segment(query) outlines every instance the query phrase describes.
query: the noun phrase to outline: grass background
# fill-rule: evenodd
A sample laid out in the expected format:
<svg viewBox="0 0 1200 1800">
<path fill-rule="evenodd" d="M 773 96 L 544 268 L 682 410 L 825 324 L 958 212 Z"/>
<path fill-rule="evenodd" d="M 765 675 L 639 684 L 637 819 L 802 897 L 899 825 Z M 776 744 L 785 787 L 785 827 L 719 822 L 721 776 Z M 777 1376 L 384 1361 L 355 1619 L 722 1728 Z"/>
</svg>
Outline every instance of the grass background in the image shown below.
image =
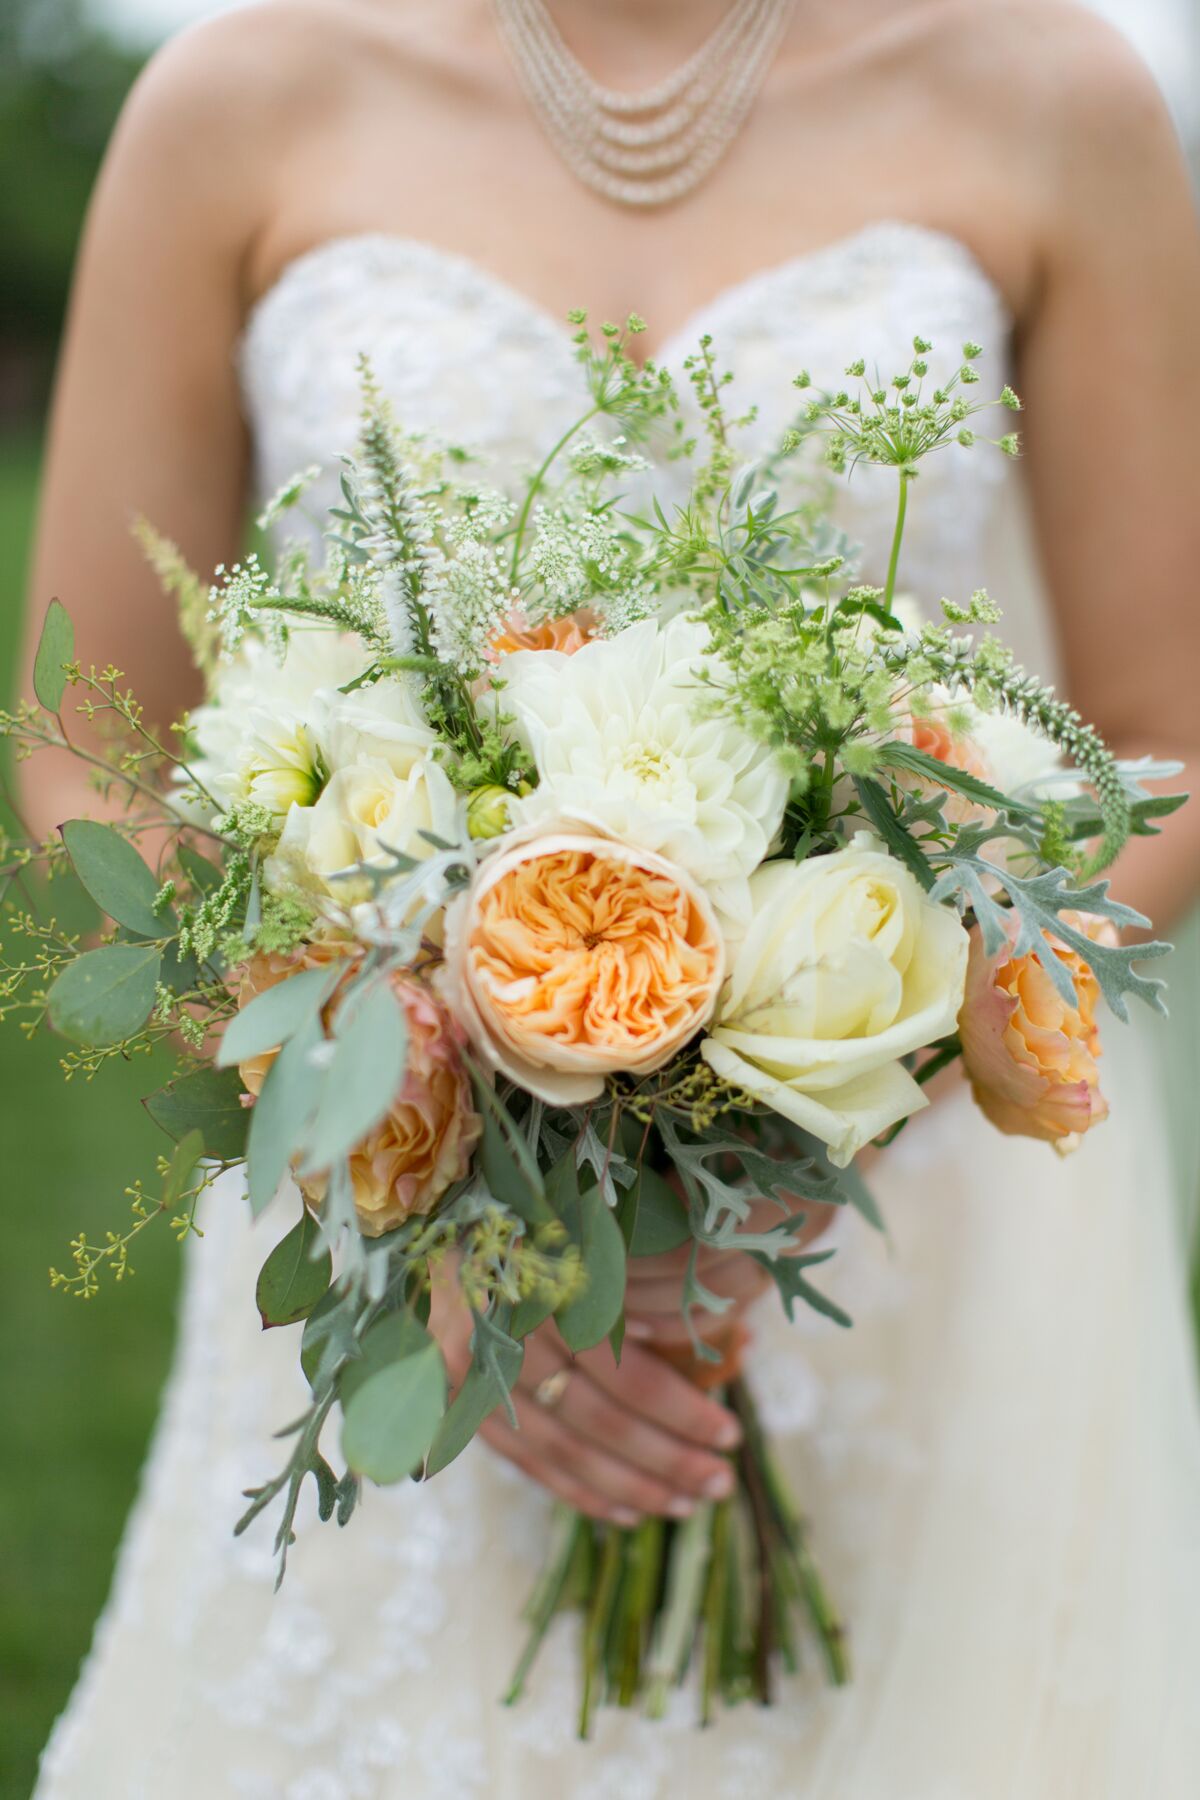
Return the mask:
<svg viewBox="0 0 1200 1800">
<path fill-rule="evenodd" d="M 65 1085 L 58 1064 L 59 1047 L 47 1033 L 28 1044 L 10 1021 L 0 1026 L 0 1149 L 2 1153 L 4 1298 L 0 1323 L 0 1798 L 28 1800 L 41 1745 L 72 1684 L 109 1584 L 115 1549 L 133 1493 L 171 1351 L 180 1252 L 170 1231 L 156 1223 L 134 1245 L 135 1277 L 85 1303 L 50 1289 L 48 1267 L 69 1264 L 68 1241 L 83 1227 L 92 1239 L 129 1218 L 123 1187 L 136 1176 L 149 1177 L 164 1139 L 135 1102 L 159 1084 L 149 1059 Z M 11 694 L 38 463 L 37 437 L 23 433 L 0 438 L 0 692 Z"/>
</svg>

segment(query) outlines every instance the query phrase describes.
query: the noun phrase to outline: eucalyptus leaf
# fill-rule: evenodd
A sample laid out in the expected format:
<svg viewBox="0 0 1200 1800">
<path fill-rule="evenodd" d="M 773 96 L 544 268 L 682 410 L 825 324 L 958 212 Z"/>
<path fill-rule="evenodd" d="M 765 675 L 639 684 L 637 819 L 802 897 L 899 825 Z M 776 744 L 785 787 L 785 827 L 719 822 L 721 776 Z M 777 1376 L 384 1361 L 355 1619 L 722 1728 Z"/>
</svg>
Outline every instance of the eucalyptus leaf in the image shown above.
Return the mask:
<svg viewBox="0 0 1200 1800">
<path fill-rule="evenodd" d="M 321 1240 L 320 1227 L 306 1209 L 299 1222 L 271 1251 L 260 1272 L 256 1288 L 256 1302 L 265 1329 L 293 1324 L 307 1317 L 329 1288 L 332 1272 L 332 1258 Z"/>
<path fill-rule="evenodd" d="M 663 1254 L 678 1248 L 690 1240 L 691 1230 L 686 1205 L 660 1173 L 644 1165 L 639 1168 L 636 1185 L 621 1197 L 616 1215 L 626 1240 L 629 1255 L 639 1257 Z"/>
<path fill-rule="evenodd" d="M 313 1058 L 323 1040 L 319 1020 L 311 1017 L 287 1042 L 268 1070 L 263 1086 L 252 1109 L 247 1144 L 247 1185 L 252 1212 L 257 1217 L 273 1198 L 292 1159 L 300 1153 L 318 1096 L 320 1077 Z"/>
<path fill-rule="evenodd" d="M 100 1048 L 126 1041 L 140 1029 L 153 1009 L 161 960 L 160 952 L 156 946 L 137 944 L 111 944 L 82 954 L 62 969 L 50 990 L 47 1009 L 51 1024 L 63 1034 L 90 1047 Z"/>
<path fill-rule="evenodd" d="M 333 1162 L 348 1155 L 385 1116 L 404 1082 L 408 1036 L 404 1010 L 388 983 L 378 980 L 361 999 L 355 994 L 348 1026 L 340 1016 L 336 1022 L 332 1056 L 322 1072 L 318 1102 L 304 1146 L 303 1173 L 325 1171 Z"/>
<path fill-rule="evenodd" d="M 33 670 L 34 691 L 39 703 L 51 713 L 59 713 L 66 684 L 65 665 L 73 663 L 75 649 L 74 628 L 69 615 L 58 599 L 54 598 L 49 603 L 36 651 Z"/>
<path fill-rule="evenodd" d="M 224 878 L 223 870 L 189 844 L 181 843 L 177 846 L 176 853 L 179 864 L 194 887 L 202 896 L 213 892 L 222 885 Z"/>
<path fill-rule="evenodd" d="M 556 1312 L 559 1333 L 572 1351 L 581 1351 L 598 1343 L 610 1333 L 622 1312 L 625 1290 L 626 1268 L 625 1241 L 614 1213 L 605 1203 L 598 1187 L 589 1187 L 579 1197 L 580 1234 L 578 1239 L 585 1280 L 582 1290 Z"/>
<path fill-rule="evenodd" d="M 298 972 L 260 993 L 232 1018 L 226 1027 L 215 1059 L 217 1067 L 222 1068 L 241 1063 L 281 1046 L 307 1023 L 318 1022 L 322 1005 L 332 991 L 341 972 L 337 969 L 316 968 Z"/>
<path fill-rule="evenodd" d="M 159 980 L 161 985 L 175 995 L 187 994 L 196 988 L 200 975 L 199 965 L 191 954 L 180 956 L 178 939 L 174 939 L 163 946 Z"/>
<path fill-rule="evenodd" d="M 482 1424 L 498 1406 L 502 1405 L 518 1379 L 524 1361 L 524 1345 L 505 1337 L 491 1344 L 491 1354 L 484 1359 L 477 1352 L 463 1382 L 440 1423 L 426 1462 L 426 1478 L 431 1477 L 454 1461 L 475 1435 Z"/>
<path fill-rule="evenodd" d="M 302 1370 L 315 1394 L 323 1395 L 340 1362 L 361 1354 L 355 1332 L 359 1303 L 354 1292 L 340 1292 L 335 1284 L 328 1289 L 305 1319 L 301 1342 L 300 1359 Z"/>
<path fill-rule="evenodd" d="M 446 1378 L 441 1353 L 431 1340 L 421 1351 L 385 1365 L 358 1385 L 345 1408 L 341 1447 L 349 1469 L 384 1485 L 402 1480 L 419 1467 L 433 1442 L 445 1408 Z"/>
<path fill-rule="evenodd" d="M 523 1133 L 489 1084 L 472 1076 L 477 1110 L 481 1114 L 483 1128 L 479 1151 L 479 1162 L 486 1186 L 495 1199 L 529 1224 L 546 1223 L 554 1216 L 546 1198 L 543 1178 Z"/>
<path fill-rule="evenodd" d="M 402 1308 L 384 1314 L 371 1325 L 358 1342 L 358 1356 L 342 1370 L 339 1386 L 339 1395 L 344 1408 L 363 1383 L 381 1370 L 410 1356 L 421 1354 L 433 1343 L 429 1333 L 410 1309 Z"/>
<path fill-rule="evenodd" d="M 60 829 L 63 841 L 79 881 L 104 914 L 118 924 L 144 937 L 163 938 L 169 929 L 152 908 L 160 883 L 132 844 L 111 826 L 85 819 L 67 821 Z"/>
<path fill-rule="evenodd" d="M 194 1128 L 201 1133 L 205 1154 L 222 1161 L 236 1161 L 244 1155 L 250 1113 L 242 1103 L 243 1087 L 236 1070 L 219 1071 L 209 1067 L 203 1067 L 148 1096 L 143 1103 L 150 1116 L 168 1136 L 178 1140 Z"/>
<path fill-rule="evenodd" d="M 188 1189 L 196 1169 L 204 1153 L 204 1144 L 200 1133 L 192 1129 L 179 1141 L 171 1157 L 164 1181 L 161 1203 L 165 1211 L 175 1211 Z"/>
</svg>

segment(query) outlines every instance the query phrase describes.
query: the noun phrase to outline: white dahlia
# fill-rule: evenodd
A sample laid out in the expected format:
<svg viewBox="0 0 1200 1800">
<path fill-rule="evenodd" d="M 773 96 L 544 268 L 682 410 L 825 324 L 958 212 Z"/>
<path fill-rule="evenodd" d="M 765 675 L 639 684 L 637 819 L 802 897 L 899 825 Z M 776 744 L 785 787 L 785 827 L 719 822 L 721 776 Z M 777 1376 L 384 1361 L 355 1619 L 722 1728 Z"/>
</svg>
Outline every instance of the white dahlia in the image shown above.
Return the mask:
<svg viewBox="0 0 1200 1800">
<path fill-rule="evenodd" d="M 705 664 L 719 677 L 719 665 L 704 657 L 705 627 L 682 616 L 662 625 L 647 619 L 610 638 L 590 641 L 569 656 L 555 651 L 520 651 L 504 659 L 502 705 L 533 756 L 539 779 L 536 791 L 519 804 L 522 818 L 580 821 L 627 843 L 667 857 L 705 886 L 722 912 L 736 919 L 749 914 L 748 877 L 767 854 L 781 824 L 789 782 L 777 757 L 734 722 L 705 708 L 706 689 L 697 674 Z"/>
</svg>

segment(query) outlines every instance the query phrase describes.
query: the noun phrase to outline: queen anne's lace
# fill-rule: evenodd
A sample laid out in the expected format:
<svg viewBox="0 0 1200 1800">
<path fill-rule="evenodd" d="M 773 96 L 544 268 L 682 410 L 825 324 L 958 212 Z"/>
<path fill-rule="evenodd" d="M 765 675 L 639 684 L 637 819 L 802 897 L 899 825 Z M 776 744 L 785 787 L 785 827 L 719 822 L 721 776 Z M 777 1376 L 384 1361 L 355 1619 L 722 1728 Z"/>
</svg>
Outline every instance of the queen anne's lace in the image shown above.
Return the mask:
<svg viewBox="0 0 1200 1800">
<path fill-rule="evenodd" d="M 47 1754 L 37 1800 L 675 1800 L 1063 1800 L 1185 1800 L 1200 1762 L 1191 1676 L 1200 1664 L 1200 1466 L 1160 1128 L 1130 1031 L 1105 1057 L 1115 1119 L 1067 1164 L 1051 1168 L 1039 1145 L 995 1137 L 960 1095 L 906 1129 L 876 1183 L 896 1251 L 852 1217 L 840 1221 L 824 1283 L 857 1321 L 849 1334 L 808 1313 L 790 1329 L 773 1306 L 764 1311 L 752 1370 L 794 1486 L 814 1518 L 823 1569 L 852 1628 L 853 1686 L 834 1694 L 810 1658 L 776 1710 L 742 1709 L 700 1734 L 686 1693 L 661 1725 L 606 1712 L 591 1747 L 573 1742 L 574 1646 L 565 1621 L 540 1659 L 526 1704 L 498 1706 L 519 1639 L 518 1613 L 543 1549 L 546 1497 L 478 1445 L 430 1486 L 371 1491 L 345 1535 L 303 1514 L 283 1591 L 273 1599 L 270 1520 L 233 1540 L 236 1493 L 263 1477 L 263 1445 L 302 1405 L 292 1335 L 258 1328 L 253 1277 L 270 1244 L 247 1227 L 235 1183 L 210 1195 L 205 1240 L 194 1249 L 176 1369 L 111 1598 L 78 1693 Z M 336 457 L 356 436 L 361 350 L 404 426 L 484 445 L 498 483 L 507 464 L 530 465 L 582 409 L 568 330 L 473 264 L 410 240 L 374 235 L 332 241 L 295 262 L 253 313 L 239 356 L 262 493 L 316 461 L 326 474 L 287 517 L 288 529 L 335 498 Z M 1002 351 L 1006 320 L 996 292 L 966 249 L 936 232 L 885 224 L 741 284 L 701 311 L 661 351 L 675 367 L 703 329 L 760 413 L 750 444 L 767 444 L 789 421 L 799 367 L 832 386 L 858 354 L 890 376 L 919 331 L 953 364 L 966 337 Z M 953 447 L 931 460 L 912 498 L 903 582 L 931 603 L 975 589 L 1004 459 Z M 865 547 L 864 578 L 882 573 L 895 499 L 885 475 L 863 468 L 846 485 L 842 523 Z M 997 597 L 1027 605 L 1005 628 L 1028 639 L 1037 617 L 1031 590 Z"/>
</svg>

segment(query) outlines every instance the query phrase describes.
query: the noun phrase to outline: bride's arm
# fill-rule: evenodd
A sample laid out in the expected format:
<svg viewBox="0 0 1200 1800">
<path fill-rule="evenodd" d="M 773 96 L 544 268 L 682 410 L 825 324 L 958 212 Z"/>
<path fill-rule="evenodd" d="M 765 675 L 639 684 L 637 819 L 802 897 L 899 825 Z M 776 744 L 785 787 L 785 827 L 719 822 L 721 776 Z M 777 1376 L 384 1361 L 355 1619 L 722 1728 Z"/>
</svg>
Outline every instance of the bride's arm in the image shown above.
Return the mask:
<svg viewBox="0 0 1200 1800">
<path fill-rule="evenodd" d="M 153 61 L 127 102 L 97 186 L 81 246 L 52 406 L 30 580 L 26 640 L 30 654 L 47 602 L 58 595 L 76 623 L 79 660 L 121 667 L 153 723 L 166 728 L 195 696 L 191 666 L 173 614 L 129 529 L 139 513 L 174 541 L 201 575 L 238 554 L 247 474 L 247 450 L 232 356 L 242 310 L 242 265 L 257 228 L 263 196 L 246 139 L 253 70 L 216 54 L 222 40 L 188 33 Z M 29 823 L 40 831 L 98 804 L 75 762 L 39 757 L 27 774 L 23 800 Z"/>
<path fill-rule="evenodd" d="M 1162 837 L 1133 840 L 1114 873 L 1118 895 L 1164 926 L 1185 909 L 1200 887 L 1200 335 L 1200 232 L 1183 158 L 1154 85 L 1122 43 L 1090 20 L 1083 26 L 1086 49 L 1052 99 L 1049 153 L 1043 159 L 1040 291 L 1019 336 L 1019 380 L 1026 406 L 1025 442 L 1035 519 L 1063 651 L 1065 695 L 1121 755 L 1172 758 L 1189 765 L 1181 783 L 1198 798 L 1166 822 Z"/>
</svg>

